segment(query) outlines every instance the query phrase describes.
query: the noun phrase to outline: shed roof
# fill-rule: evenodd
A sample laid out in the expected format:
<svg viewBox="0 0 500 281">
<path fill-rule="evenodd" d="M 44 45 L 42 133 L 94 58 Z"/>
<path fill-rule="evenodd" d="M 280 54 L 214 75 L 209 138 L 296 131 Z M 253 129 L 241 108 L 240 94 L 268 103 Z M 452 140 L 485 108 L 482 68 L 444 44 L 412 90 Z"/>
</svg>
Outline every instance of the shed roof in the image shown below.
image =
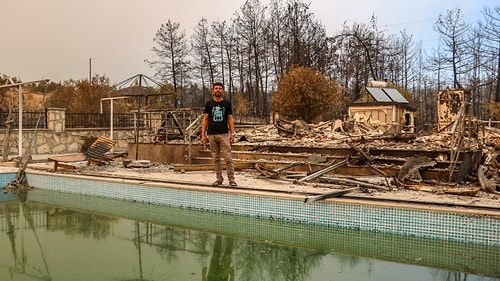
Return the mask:
<svg viewBox="0 0 500 281">
<path fill-rule="evenodd" d="M 396 89 L 394 88 L 387 88 L 379 87 L 381 88 L 371 87 L 366 87 L 367 90 L 370 95 L 374 98 L 376 102 L 382 102 L 380 103 L 388 102 L 392 102 L 400 104 L 409 104 L 408 100 Z"/>
</svg>

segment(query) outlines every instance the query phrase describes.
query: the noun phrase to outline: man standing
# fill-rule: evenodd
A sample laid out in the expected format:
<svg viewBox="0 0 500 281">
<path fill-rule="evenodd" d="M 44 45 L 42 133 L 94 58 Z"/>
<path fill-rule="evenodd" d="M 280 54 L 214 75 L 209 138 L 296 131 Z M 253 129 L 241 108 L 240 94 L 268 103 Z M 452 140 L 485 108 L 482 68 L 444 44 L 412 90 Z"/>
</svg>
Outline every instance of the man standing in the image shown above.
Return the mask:
<svg viewBox="0 0 500 281">
<path fill-rule="evenodd" d="M 220 186 L 223 182 L 221 158 L 224 159 L 226 166 L 226 171 L 230 186 L 238 186 L 235 180 L 234 167 L 231 152 L 231 145 L 234 141 L 234 121 L 233 117 L 232 106 L 230 102 L 223 99 L 224 90 L 222 82 L 214 82 L 212 90 L 212 99 L 206 103 L 203 116 L 201 138 L 202 142 L 206 144 L 208 140 L 216 174 L 216 181 L 211 185 L 216 186 Z"/>
</svg>

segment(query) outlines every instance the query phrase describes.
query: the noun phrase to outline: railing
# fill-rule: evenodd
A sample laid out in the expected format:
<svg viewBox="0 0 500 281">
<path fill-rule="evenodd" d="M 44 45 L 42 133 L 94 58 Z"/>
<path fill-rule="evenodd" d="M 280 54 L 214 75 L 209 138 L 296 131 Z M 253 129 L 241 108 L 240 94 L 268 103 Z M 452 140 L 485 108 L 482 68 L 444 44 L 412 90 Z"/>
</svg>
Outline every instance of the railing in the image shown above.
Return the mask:
<svg viewBox="0 0 500 281">
<path fill-rule="evenodd" d="M 0 233 L 6 233 L 13 230 L 28 229 L 32 226 L 37 229 L 43 229 L 47 228 L 47 221 L 48 215 L 47 211 L 31 211 L 20 215 L 14 215 L 8 216 L 4 214 L 0 214 Z M 33 224 L 31 225 L 23 221 L 28 217 L 31 219 Z"/>
<path fill-rule="evenodd" d="M 43 129 L 47 128 L 47 116 L 45 111 L 40 112 L 22 112 L 22 118 L 23 128 L 32 129 L 38 128 L 39 129 Z M 4 129 L 7 128 L 6 122 L 8 121 L 8 117 L 9 113 L 8 112 L 0 111 L 0 128 Z M 13 112 L 11 117 L 12 117 L 11 129 L 15 129 L 19 128 L 19 112 Z"/>
<path fill-rule="evenodd" d="M 235 125 L 265 125 L 270 123 L 269 116 L 267 115 L 259 116 L 239 115 L 234 115 L 235 123 Z"/>
<path fill-rule="evenodd" d="M 65 112 L 65 128 L 109 128 L 111 123 L 111 113 L 79 113 Z M 146 128 L 150 129 L 168 125 L 170 119 L 166 113 L 158 110 L 157 112 L 141 112 L 140 129 Z M 41 111 L 39 112 L 23 112 L 23 128 L 28 129 L 47 129 L 47 111 Z M 135 128 L 136 124 L 136 113 L 113 113 L 113 127 L 118 129 L 129 128 Z M 269 124 L 269 116 L 234 115 L 235 125 L 262 125 Z M 184 110 L 175 110 L 178 121 L 181 127 L 185 128 L 203 112 L 199 109 L 196 109 L 191 112 Z M 0 129 L 5 129 L 8 116 L 8 112 L 0 111 Z M 19 119 L 18 112 L 12 112 L 12 119 L 11 128 L 15 129 L 19 128 Z"/>
</svg>

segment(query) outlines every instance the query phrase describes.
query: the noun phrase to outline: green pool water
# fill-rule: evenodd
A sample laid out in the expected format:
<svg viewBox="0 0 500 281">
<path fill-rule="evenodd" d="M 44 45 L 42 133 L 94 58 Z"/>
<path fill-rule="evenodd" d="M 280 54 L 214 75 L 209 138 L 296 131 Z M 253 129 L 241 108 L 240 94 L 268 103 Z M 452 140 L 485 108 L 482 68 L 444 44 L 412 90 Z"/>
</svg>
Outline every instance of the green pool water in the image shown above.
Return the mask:
<svg viewBox="0 0 500 281">
<path fill-rule="evenodd" d="M 198 280 L 202 281 L 241 280 L 251 281 L 352 280 L 500 280 L 500 249 L 497 247 L 360 231 L 237 216 L 186 209 L 142 204 L 77 195 L 37 190 L 29 193 L 26 204 L 15 201 L 0 203 L 0 280 L 158 280 Z"/>
</svg>

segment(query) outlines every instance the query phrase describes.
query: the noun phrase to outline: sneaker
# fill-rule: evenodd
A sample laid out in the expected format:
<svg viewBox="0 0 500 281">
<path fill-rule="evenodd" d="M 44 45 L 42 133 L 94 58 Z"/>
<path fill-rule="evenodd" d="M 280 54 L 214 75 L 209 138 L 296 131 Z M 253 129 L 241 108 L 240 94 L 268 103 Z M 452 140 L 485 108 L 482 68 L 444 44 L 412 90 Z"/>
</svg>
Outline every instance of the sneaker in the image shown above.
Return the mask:
<svg viewBox="0 0 500 281">
<path fill-rule="evenodd" d="M 222 181 L 216 180 L 218 181 L 213 182 L 212 185 L 213 186 L 218 186 L 222 185 Z"/>
<path fill-rule="evenodd" d="M 229 183 L 230 185 L 231 186 L 236 187 L 237 185 L 237 183 L 233 181 Z"/>
</svg>

